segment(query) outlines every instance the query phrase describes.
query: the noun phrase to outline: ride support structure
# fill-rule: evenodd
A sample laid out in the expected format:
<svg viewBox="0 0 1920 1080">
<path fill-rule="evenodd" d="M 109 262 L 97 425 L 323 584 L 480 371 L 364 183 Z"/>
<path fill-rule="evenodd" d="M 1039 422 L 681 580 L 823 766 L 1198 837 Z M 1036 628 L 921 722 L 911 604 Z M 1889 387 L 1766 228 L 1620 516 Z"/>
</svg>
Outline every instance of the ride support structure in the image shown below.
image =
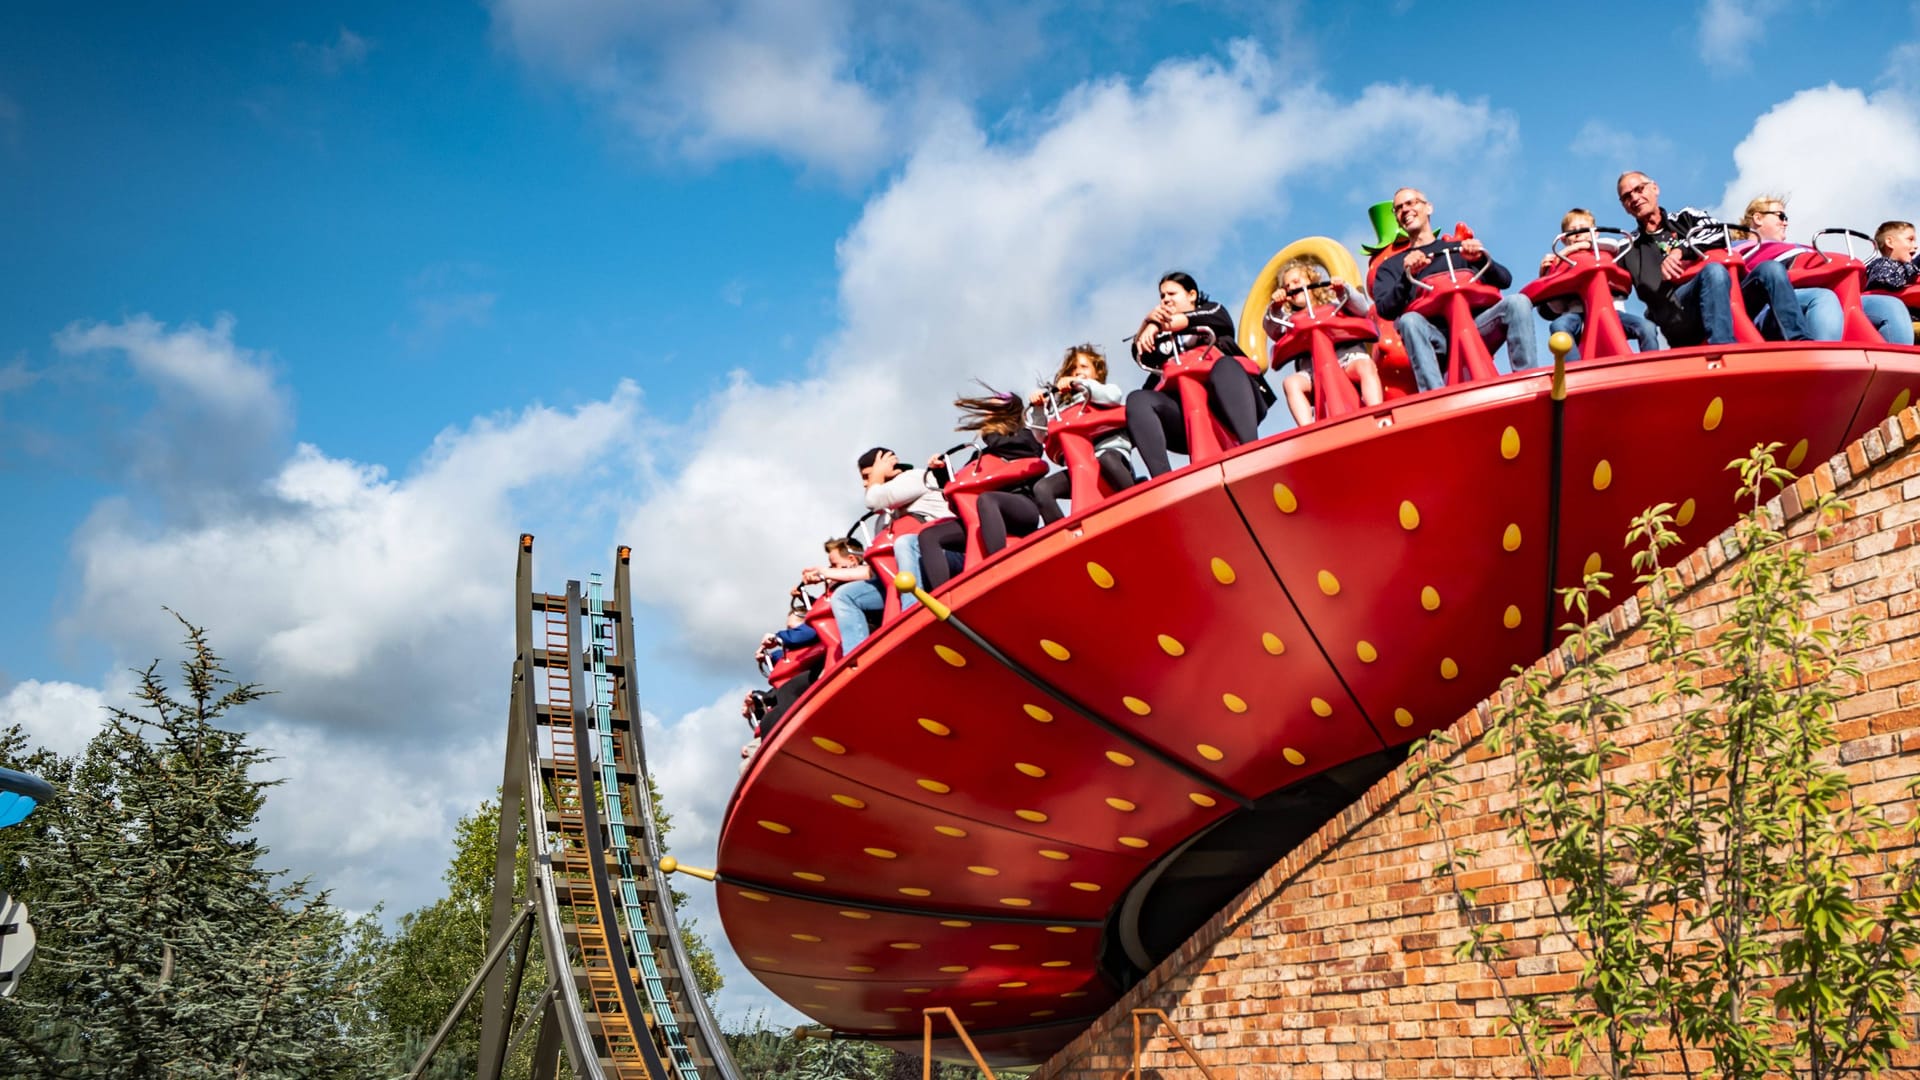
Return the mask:
<svg viewBox="0 0 1920 1080">
<path fill-rule="evenodd" d="M 533 590 L 531 534 L 521 535 L 515 592 L 517 627 L 498 824 L 488 958 L 412 1071 L 419 1076 L 475 996 L 481 995 L 479 1080 L 499 1080 L 506 1063 L 530 1035 L 535 1080 L 555 1077 L 563 1054 L 573 1077 L 603 1080 L 735 1080 L 738 1074 L 696 982 L 681 939 L 669 889 L 655 876 L 661 849 L 648 784 L 633 656 L 630 548 L 619 548 L 611 599 L 597 574 L 556 594 Z M 545 974 L 544 990 L 522 1010 L 522 988 L 537 936 Z"/>
</svg>

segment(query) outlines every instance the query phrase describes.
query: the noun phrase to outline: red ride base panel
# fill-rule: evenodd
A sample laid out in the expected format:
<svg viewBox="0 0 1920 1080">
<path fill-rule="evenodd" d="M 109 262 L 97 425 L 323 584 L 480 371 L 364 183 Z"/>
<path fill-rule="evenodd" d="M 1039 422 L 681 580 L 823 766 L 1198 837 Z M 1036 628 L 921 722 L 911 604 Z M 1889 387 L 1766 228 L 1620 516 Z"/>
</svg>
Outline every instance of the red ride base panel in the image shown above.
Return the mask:
<svg viewBox="0 0 1920 1080">
<path fill-rule="evenodd" d="M 1549 588 L 1574 584 L 1589 566 L 1614 574 L 1613 597 L 1630 595 L 1628 519 L 1655 502 L 1671 502 L 1688 545 L 1704 543 L 1734 520 L 1732 461 L 1764 440 L 1797 472 L 1835 453 L 1920 392 L 1920 350 L 1778 344 L 1682 350 L 1571 365 L 1555 472 L 1550 372 L 1528 373 L 1406 399 L 1259 441 L 1215 462 L 1135 487 L 960 576 L 941 595 L 957 616 L 1034 678 L 1026 679 L 920 607 L 883 627 L 853 661 L 828 673 L 790 713 L 734 796 L 720 840 L 720 911 L 733 947 L 769 988 L 822 1023 L 853 1035 L 917 1043 L 922 1007 L 950 1005 L 995 1062 L 1040 1061 L 1113 1002 L 1112 937 L 1132 892 L 1181 846 L 1243 805 L 1451 722 L 1544 650 L 1561 615 Z M 1548 547 L 1550 509 L 1558 500 L 1557 545 Z"/>
</svg>

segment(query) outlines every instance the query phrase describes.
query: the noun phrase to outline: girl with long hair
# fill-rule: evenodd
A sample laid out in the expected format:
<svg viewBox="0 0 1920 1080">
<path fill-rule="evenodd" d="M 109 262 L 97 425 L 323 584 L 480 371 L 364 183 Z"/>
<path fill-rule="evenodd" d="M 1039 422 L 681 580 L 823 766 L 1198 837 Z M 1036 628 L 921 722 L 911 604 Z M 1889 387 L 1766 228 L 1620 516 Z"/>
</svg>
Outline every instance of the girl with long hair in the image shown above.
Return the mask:
<svg viewBox="0 0 1920 1080">
<path fill-rule="evenodd" d="M 977 456 L 988 455 L 1007 461 L 1042 457 L 1042 445 L 1025 423 L 1025 404 L 1017 395 L 995 392 L 989 386 L 987 395 L 958 398 L 955 402 L 963 417 L 955 430 L 979 433 L 983 445 Z M 978 501 L 983 552 L 990 555 L 1004 548 L 1010 535 L 1025 536 L 1041 526 L 1040 508 L 1033 496 L 1033 485 L 1029 483 L 1018 487 L 983 493 Z M 949 556 L 963 556 L 966 546 L 965 530 L 957 518 L 934 522 L 919 533 L 922 567 L 929 591 L 950 579 L 953 569 Z"/>
</svg>

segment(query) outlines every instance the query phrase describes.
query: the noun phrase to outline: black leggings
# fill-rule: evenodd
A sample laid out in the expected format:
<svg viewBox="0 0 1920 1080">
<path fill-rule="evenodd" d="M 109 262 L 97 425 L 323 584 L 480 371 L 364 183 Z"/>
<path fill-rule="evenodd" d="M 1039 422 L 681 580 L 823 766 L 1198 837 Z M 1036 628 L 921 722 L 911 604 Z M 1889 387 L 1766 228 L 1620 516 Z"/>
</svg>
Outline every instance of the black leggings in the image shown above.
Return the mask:
<svg viewBox="0 0 1920 1080">
<path fill-rule="evenodd" d="M 1059 507 L 1059 500 L 1071 497 L 1071 477 L 1069 471 L 1063 470 L 1040 479 L 1035 486 L 1035 497 L 1043 521 L 1049 524 L 1061 520 L 1063 515 Z M 1097 458 L 1100 475 L 1116 493 L 1127 488 L 1136 481 L 1127 454 L 1115 449 L 1110 449 L 1100 453 Z"/>
<path fill-rule="evenodd" d="M 982 494 L 977 504 L 979 514 L 983 552 L 989 556 L 1003 549 L 1010 535 L 1023 536 L 1038 530 L 1041 524 L 1041 511 L 1034 499 L 1021 492 L 993 491 Z M 920 531 L 922 571 L 929 592 L 951 578 L 950 554 L 964 556 L 966 537 L 964 529 L 958 519 L 949 519 L 929 526 Z"/>
<path fill-rule="evenodd" d="M 1144 389 L 1131 392 L 1125 402 L 1128 432 L 1152 478 L 1171 470 L 1167 451 L 1189 453 L 1179 397 L 1165 391 Z M 1224 356 L 1214 363 L 1207 378 L 1211 411 L 1242 445 L 1256 440 L 1258 423 L 1269 408 L 1253 377 L 1234 357 Z"/>
</svg>

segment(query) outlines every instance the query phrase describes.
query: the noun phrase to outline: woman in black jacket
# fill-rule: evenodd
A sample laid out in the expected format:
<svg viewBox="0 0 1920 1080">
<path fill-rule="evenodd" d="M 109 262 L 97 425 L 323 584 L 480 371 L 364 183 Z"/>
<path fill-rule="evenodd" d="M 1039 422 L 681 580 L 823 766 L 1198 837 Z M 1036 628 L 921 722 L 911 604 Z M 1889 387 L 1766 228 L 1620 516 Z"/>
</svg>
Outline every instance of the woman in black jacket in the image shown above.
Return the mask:
<svg viewBox="0 0 1920 1080">
<path fill-rule="evenodd" d="M 1256 440 L 1258 426 L 1274 396 L 1236 342 L 1232 318 L 1223 306 L 1202 293 L 1191 276 L 1178 270 L 1164 275 L 1159 284 L 1160 304 L 1145 316 L 1133 342 L 1135 359 L 1161 366 L 1182 351 L 1204 344 L 1204 338 L 1193 332 L 1203 328 L 1213 332 L 1215 346 L 1232 361 L 1215 362 L 1207 378 L 1211 411 L 1242 445 Z M 1189 452 L 1179 397 L 1165 389 L 1160 375 L 1151 374 L 1144 387 L 1131 393 L 1126 400 L 1128 432 L 1150 476 L 1159 476 L 1170 470 L 1168 451 Z"/>
<path fill-rule="evenodd" d="M 979 453 L 1006 461 L 1041 458 L 1044 447 L 1025 423 L 1025 404 L 1014 394 L 995 393 L 981 397 L 962 397 L 954 403 L 964 416 L 956 430 L 979 432 L 984 447 Z M 1033 496 L 1032 481 L 1016 487 L 982 493 L 977 503 L 984 552 L 989 556 L 1005 548 L 1009 535 L 1026 536 L 1041 526 L 1040 506 Z M 963 555 L 967 538 L 959 519 L 943 519 L 919 532 L 924 586 L 930 590 L 944 583 L 952 576 L 948 554 Z"/>
</svg>

